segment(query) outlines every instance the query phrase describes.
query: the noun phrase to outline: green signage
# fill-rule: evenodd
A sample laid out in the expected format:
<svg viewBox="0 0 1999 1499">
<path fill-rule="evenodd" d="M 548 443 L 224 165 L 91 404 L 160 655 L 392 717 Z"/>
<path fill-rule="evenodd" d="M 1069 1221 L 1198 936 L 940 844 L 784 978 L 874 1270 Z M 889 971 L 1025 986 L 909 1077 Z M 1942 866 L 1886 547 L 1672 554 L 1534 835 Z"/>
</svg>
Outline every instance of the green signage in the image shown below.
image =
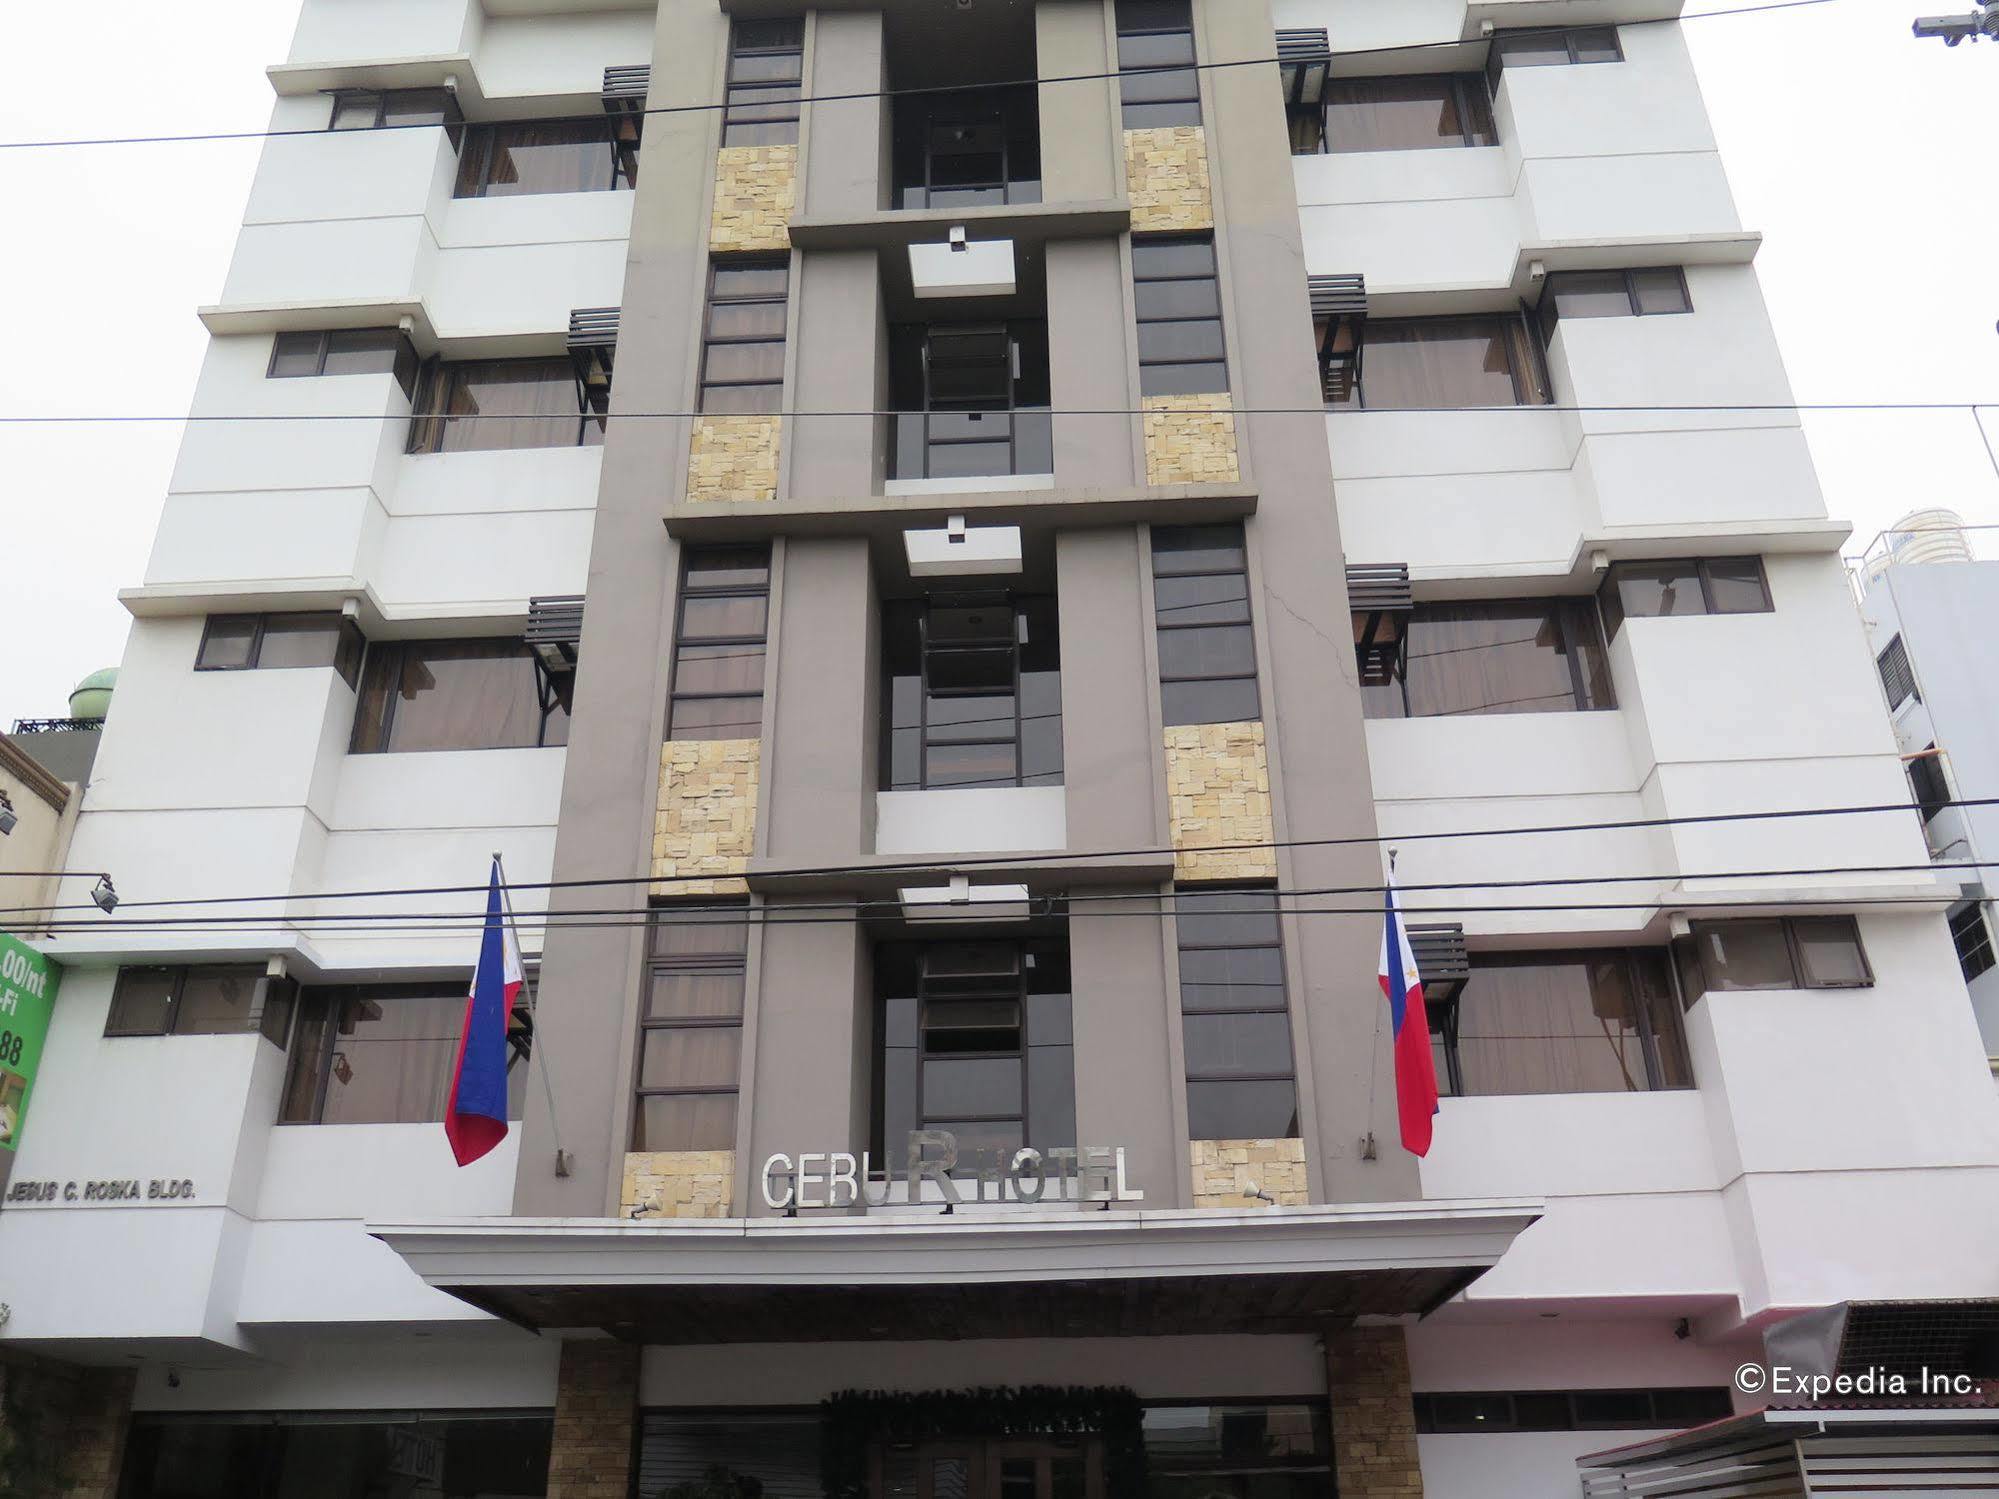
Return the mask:
<svg viewBox="0 0 1999 1499">
<path fill-rule="evenodd" d="M 6 933 L 0 933 L 0 1148 L 14 1152 L 21 1138 L 62 970 L 44 954 Z"/>
</svg>

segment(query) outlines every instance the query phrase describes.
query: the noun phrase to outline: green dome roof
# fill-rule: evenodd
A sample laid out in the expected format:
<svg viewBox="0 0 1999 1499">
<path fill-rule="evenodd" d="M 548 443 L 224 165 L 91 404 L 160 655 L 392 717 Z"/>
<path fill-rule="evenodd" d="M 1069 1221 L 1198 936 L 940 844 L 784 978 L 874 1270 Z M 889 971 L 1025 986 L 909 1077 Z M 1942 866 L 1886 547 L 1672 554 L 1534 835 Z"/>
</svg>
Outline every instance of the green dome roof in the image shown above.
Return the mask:
<svg viewBox="0 0 1999 1499">
<path fill-rule="evenodd" d="M 69 698 L 70 716 L 78 718 L 102 718 L 105 714 L 119 675 L 117 667 L 107 667 L 91 673 L 78 683 Z"/>
</svg>

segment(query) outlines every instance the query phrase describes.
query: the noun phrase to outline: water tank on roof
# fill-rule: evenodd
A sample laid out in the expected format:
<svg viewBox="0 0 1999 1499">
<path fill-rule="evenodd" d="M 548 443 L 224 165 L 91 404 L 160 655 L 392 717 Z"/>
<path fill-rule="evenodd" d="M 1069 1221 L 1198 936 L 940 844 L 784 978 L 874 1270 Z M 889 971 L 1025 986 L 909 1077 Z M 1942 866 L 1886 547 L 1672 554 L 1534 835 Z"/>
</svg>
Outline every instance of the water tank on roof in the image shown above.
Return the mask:
<svg viewBox="0 0 1999 1499">
<path fill-rule="evenodd" d="M 1934 507 L 1913 510 L 1897 521 L 1887 536 L 1892 563 L 1899 565 L 1973 561 L 1973 555 L 1965 532 L 1962 517 L 1948 509 Z"/>
<path fill-rule="evenodd" d="M 101 718 L 105 716 L 119 673 L 116 667 L 108 667 L 92 673 L 79 682 L 69 697 L 70 715 L 74 718 Z"/>
</svg>

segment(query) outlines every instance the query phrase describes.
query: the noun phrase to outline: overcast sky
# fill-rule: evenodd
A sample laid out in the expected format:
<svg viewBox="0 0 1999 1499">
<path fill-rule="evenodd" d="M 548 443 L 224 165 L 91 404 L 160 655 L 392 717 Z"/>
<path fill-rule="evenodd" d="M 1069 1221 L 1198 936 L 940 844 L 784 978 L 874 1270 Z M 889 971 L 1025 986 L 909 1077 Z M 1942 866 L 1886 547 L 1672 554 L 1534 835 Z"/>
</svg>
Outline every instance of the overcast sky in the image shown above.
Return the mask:
<svg viewBox="0 0 1999 1499">
<path fill-rule="evenodd" d="M 1946 47 L 1910 37 L 1911 15 L 1953 9 L 1951 0 L 1836 0 L 1823 6 L 1689 22 L 1686 27 L 1744 224 L 1767 235 L 1757 264 L 1799 401 L 1999 401 L 1999 202 L 1991 161 L 1999 88 L 1999 43 Z M 218 297 L 258 153 L 255 141 L 0 153 L 0 414 L 179 413 L 188 407 L 206 336 L 193 309 Z M 63 714 L 74 681 L 120 659 L 129 622 L 115 591 L 140 582 L 180 434 L 175 424 L 0 428 L 0 720 Z M 0 140 L 262 129 L 271 103 L 262 68 L 286 55 L 296 0 L 103 0 L 87 9 L 0 4 Z M 1807 419 L 1830 514 L 1855 524 L 1854 552 L 1911 506 L 1944 503 L 1974 522 L 1999 525 L 1999 484 L 1968 412 L 1921 415 L 1827 414 Z M 1718 9 L 1741 0 L 1692 0 L 1689 10 Z M 1999 444 L 1999 408 L 1985 417 Z"/>
</svg>

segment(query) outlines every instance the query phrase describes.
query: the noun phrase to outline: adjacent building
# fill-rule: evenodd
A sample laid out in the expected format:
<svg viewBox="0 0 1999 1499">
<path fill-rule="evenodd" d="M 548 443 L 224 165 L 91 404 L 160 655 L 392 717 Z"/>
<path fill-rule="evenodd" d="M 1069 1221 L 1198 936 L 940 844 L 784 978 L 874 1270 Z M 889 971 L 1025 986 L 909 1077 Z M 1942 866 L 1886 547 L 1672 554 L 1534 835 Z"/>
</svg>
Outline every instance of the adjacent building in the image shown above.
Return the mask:
<svg viewBox="0 0 1999 1499">
<path fill-rule="evenodd" d="M 123 904 L 102 915 L 66 880 L 52 946 L 66 967 L 29 1137 L 0 1215 L 0 1350 L 17 1382 L 70 1402 L 80 1492 L 130 1498 L 392 1492 L 715 1499 L 1090 1499 L 1576 1492 L 1578 1455 L 1720 1418 L 1768 1323 L 1837 1302 L 1994 1295 L 1999 1111 L 1930 860 L 1811 463 L 1672 0 L 645 0 L 306 0 L 238 245 L 155 545 L 70 868 L 112 871 Z M 515 1128 L 490 1156 L 457 1169 L 440 1130 L 491 861 L 499 856 L 534 984 L 513 1029 Z M 1392 863 L 1421 967 L 1443 1101 L 1426 1159 L 1402 1150 L 1377 958 Z"/>
<path fill-rule="evenodd" d="M 1906 515 L 1870 552 L 1860 571 L 1861 611 L 1929 853 L 1959 885 L 1961 898 L 1948 912 L 1949 925 L 1987 1052 L 1999 1057 L 1999 978 L 1994 978 L 1992 893 L 1985 851 L 1999 846 L 1999 808 L 1981 804 L 1999 783 L 1999 707 L 1982 664 L 1992 629 L 1999 624 L 1999 565 L 1975 560 L 1960 518 L 1948 510 L 1930 509 Z"/>
</svg>

